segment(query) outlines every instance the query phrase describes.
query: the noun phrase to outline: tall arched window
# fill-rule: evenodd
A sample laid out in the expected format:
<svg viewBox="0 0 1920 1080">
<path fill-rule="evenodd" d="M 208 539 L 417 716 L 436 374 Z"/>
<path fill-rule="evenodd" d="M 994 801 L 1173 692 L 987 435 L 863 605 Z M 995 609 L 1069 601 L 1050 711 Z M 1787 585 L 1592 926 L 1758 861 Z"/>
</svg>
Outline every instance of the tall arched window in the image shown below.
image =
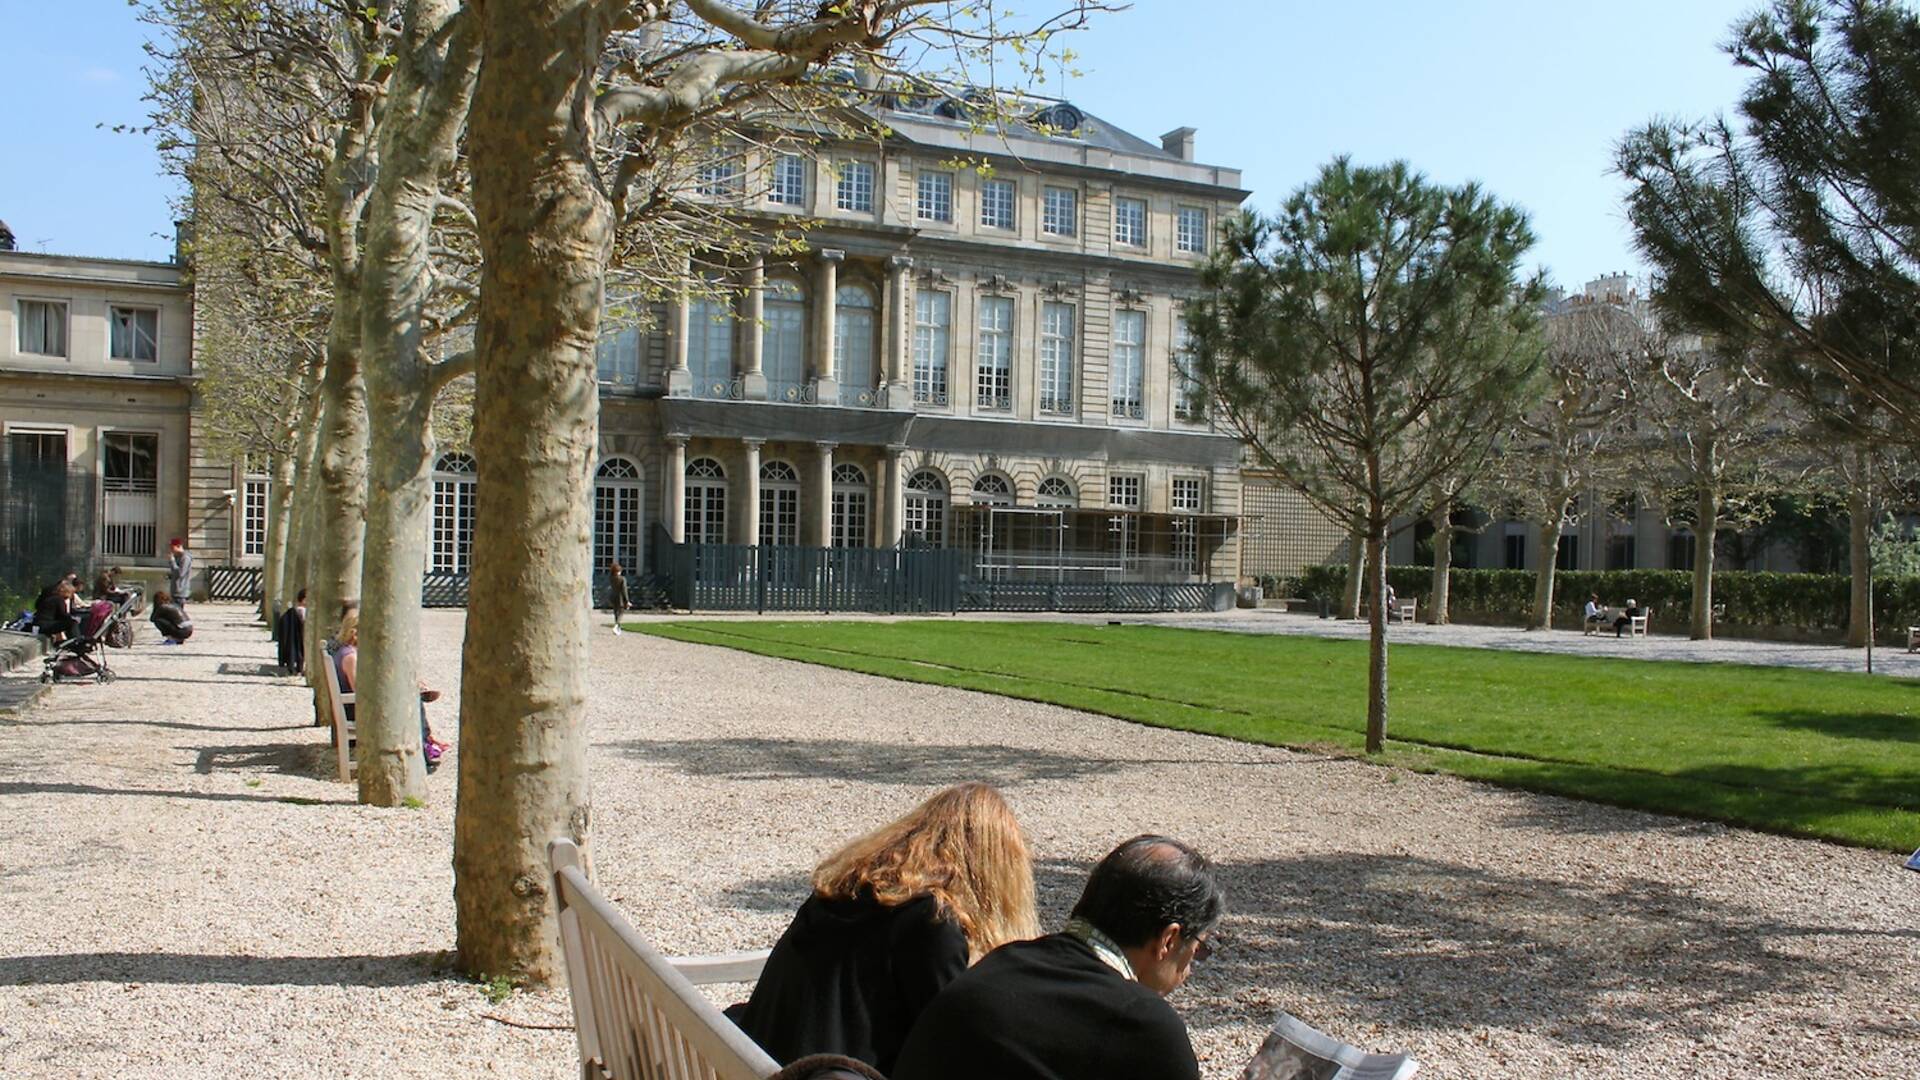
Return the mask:
<svg viewBox="0 0 1920 1080">
<path fill-rule="evenodd" d="M 861 284 L 841 285 L 836 292 L 834 351 L 836 376 L 842 387 L 842 404 L 871 405 L 878 377 L 875 364 L 876 306 L 873 292 Z"/>
<path fill-rule="evenodd" d="M 701 457 L 687 463 L 684 499 L 684 534 L 686 542 L 696 544 L 723 544 L 727 542 L 726 527 L 728 491 L 725 471 L 719 462 L 711 458 Z"/>
<path fill-rule="evenodd" d="M 768 281 L 765 290 L 762 362 L 770 401 L 800 401 L 805 397 L 807 301 L 803 287 L 795 280 L 782 278 Z"/>
<path fill-rule="evenodd" d="M 903 531 L 906 537 L 932 547 L 942 547 L 946 545 L 948 495 L 945 480 L 934 470 L 920 470 L 910 477 L 905 486 Z"/>
<path fill-rule="evenodd" d="M 1044 508 L 1067 509 L 1078 507 L 1078 498 L 1072 483 L 1063 477 L 1054 476 L 1044 479 L 1040 484 L 1037 492 L 1036 505 Z"/>
<path fill-rule="evenodd" d="M 437 573 L 465 574 L 470 571 L 476 486 L 476 465 L 472 456 L 464 453 L 452 452 L 441 455 L 435 464 L 433 479 L 433 501 L 430 569 Z"/>
<path fill-rule="evenodd" d="M 974 505 L 1011 506 L 1015 503 L 1011 483 L 1002 475 L 995 473 L 987 473 L 976 477 L 973 486 L 972 501 Z"/>
<path fill-rule="evenodd" d="M 734 370 L 734 318 L 731 305 L 723 300 L 702 297 L 689 301 L 688 336 L 688 362 L 693 390 L 696 396 L 724 398 L 728 396 Z"/>
<path fill-rule="evenodd" d="M 593 549 L 593 569 L 603 570 L 616 560 L 630 573 L 639 566 L 642 545 L 641 510 L 643 503 L 643 479 L 639 467 L 624 457 L 612 457 L 603 462 L 597 470 L 594 488 Z"/>
<path fill-rule="evenodd" d="M 870 512 L 870 490 L 867 474 L 859 465 L 841 462 L 834 467 L 832 478 L 831 541 L 835 548 L 864 547 L 868 545 Z"/>
<path fill-rule="evenodd" d="M 758 530 L 758 542 L 762 545 L 797 545 L 799 541 L 799 476 L 793 465 L 778 460 L 765 462 L 760 468 L 760 500 Z"/>
</svg>

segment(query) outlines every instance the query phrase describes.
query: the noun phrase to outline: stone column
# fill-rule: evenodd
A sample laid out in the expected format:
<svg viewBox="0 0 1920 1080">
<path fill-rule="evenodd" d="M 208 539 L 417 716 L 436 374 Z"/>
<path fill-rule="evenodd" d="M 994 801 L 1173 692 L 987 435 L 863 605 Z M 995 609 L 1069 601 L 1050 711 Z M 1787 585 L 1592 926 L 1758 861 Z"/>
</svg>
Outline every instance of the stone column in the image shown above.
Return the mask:
<svg viewBox="0 0 1920 1080">
<path fill-rule="evenodd" d="M 885 379 L 888 389 L 888 404 L 892 409 L 909 409 L 913 406 L 908 378 L 911 337 L 910 298 L 908 274 L 914 264 L 910 256 L 897 255 L 890 258 L 887 293 L 887 352 L 885 360 Z"/>
<path fill-rule="evenodd" d="M 672 327 L 671 355 L 667 383 L 667 391 L 670 396 L 689 396 L 692 392 L 692 382 L 689 368 L 690 346 L 690 298 L 684 286 L 676 297 L 669 316 Z"/>
<path fill-rule="evenodd" d="M 744 442 L 744 463 L 741 487 L 742 505 L 735 517 L 738 524 L 736 535 L 740 538 L 737 542 L 748 545 L 757 544 L 759 538 L 761 449 L 764 440 L 747 438 Z"/>
<path fill-rule="evenodd" d="M 664 468 L 665 518 L 668 530 L 674 543 L 685 543 L 685 514 L 686 438 L 670 436 L 668 440 L 669 447 Z"/>
<path fill-rule="evenodd" d="M 836 444 L 829 442 L 817 443 L 817 461 L 815 494 L 812 500 L 817 509 L 815 533 L 813 543 L 820 547 L 832 547 L 833 479 Z"/>
<path fill-rule="evenodd" d="M 899 545 L 903 539 L 905 507 L 904 445 L 895 444 L 887 446 L 883 469 L 886 479 L 886 524 L 881 546 L 890 547 Z"/>
<path fill-rule="evenodd" d="M 815 336 L 814 368 L 817 376 L 815 401 L 820 404 L 838 405 L 839 395 L 835 359 L 837 311 L 838 268 L 845 257 L 845 250 L 823 249 L 820 254 L 816 304 L 817 332 Z"/>
<path fill-rule="evenodd" d="M 746 294 L 744 323 L 746 336 L 742 380 L 744 398 L 748 400 L 765 400 L 767 396 L 767 382 L 763 369 L 764 347 L 764 326 L 765 270 L 764 257 L 756 253 L 749 268 Z"/>
</svg>

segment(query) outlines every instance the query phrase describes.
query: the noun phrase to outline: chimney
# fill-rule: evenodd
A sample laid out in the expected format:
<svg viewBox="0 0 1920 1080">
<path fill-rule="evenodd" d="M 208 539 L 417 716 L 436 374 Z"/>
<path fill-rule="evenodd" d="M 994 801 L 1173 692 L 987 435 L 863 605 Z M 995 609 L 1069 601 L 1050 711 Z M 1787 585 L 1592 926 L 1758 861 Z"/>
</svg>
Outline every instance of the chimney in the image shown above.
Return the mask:
<svg viewBox="0 0 1920 1080">
<path fill-rule="evenodd" d="M 190 260 L 190 251 L 194 238 L 194 224 L 191 218 L 175 220 L 176 238 L 175 250 L 172 261 L 177 265 L 186 266 Z"/>
<path fill-rule="evenodd" d="M 1195 146 L 1194 137 L 1197 129 L 1191 127 L 1180 127 L 1161 136 L 1162 150 L 1185 161 L 1194 161 Z"/>
</svg>

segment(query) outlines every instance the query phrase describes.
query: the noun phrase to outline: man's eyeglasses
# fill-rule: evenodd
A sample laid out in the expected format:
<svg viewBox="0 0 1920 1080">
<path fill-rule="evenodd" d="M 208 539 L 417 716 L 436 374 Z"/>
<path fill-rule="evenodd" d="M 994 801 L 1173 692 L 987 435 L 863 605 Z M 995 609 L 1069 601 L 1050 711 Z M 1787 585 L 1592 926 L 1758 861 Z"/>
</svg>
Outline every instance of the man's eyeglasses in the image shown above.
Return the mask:
<svg viewBox="0 0 1920 1080">
<path fill-rule="evenodd" d="M 1216 950 L 1217 946 L 1223 943 L 1219 939 L 1218 931 L 1214 931 L 1195 938 L 1193 962 L 1199 963 L 1207 961 Z"/>
</svg>

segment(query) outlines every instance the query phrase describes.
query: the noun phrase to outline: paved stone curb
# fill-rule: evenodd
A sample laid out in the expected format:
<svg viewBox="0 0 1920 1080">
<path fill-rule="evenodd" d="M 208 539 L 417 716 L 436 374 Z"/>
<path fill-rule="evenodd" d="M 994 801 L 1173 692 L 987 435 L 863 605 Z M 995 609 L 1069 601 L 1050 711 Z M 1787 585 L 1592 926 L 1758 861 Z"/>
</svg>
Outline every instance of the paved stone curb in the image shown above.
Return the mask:
<svg viewBox="0 0 1920 1080">
<path fill-rule="evenodd" d="M 6 673 L 43 655 L 46 650 L 44 640 L 37 635 L 8 631 L 0 631 L 0 674 Z"/>
</svg>

